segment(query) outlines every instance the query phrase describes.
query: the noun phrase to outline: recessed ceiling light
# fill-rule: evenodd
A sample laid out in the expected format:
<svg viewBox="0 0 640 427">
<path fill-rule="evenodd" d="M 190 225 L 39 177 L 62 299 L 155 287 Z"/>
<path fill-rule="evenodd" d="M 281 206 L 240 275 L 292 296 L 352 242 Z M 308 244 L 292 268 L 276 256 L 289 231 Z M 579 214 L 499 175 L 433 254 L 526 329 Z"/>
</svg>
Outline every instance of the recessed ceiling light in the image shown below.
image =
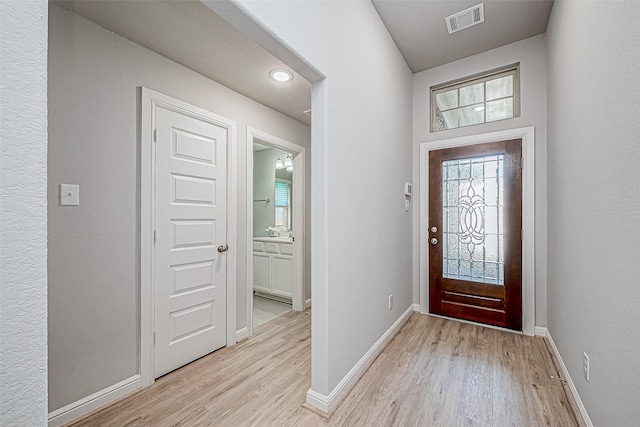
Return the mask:
<svg viewBox="0 0 640 427">
<path fill-rule="evenodd" d="M 477 111 L 481 111 L 485 109 L 485 106 L 476 106 L 474 109 L 474 111 L 479 112 Z"/>
<path fill-rule="evenodd" d="M 270 72 L 270 77 L 274 80 L 280 82 L 286 82 L 292 80 L 293 77 L 291 73 L 285 70 L 281 69 L 275 69 Z"/>
</svg>

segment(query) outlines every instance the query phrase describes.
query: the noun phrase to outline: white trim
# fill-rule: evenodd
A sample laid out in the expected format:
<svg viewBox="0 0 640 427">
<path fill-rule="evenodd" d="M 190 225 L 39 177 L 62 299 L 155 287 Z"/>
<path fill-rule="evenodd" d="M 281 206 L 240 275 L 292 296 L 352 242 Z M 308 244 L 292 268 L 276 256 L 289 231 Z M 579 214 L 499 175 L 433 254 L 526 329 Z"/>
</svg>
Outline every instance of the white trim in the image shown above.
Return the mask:
<svg viewBox="0 0 640 427">
<path fill-rule="evenodd" d="M 567 384 L 573 396 L 579 411 L 584 423 L 588 427 L 593 427 L 593 423 L 592 423 L 585 407 L 579 395 L 574 383 L 558 350 L 552 337 L 547 328 L 543 328 L 545 331 L 545 336 L 549 343 L 560 366 L 562 373 Z"/>
<path fill-rule="evenodd" d="M 305 300 L 304 308 L 305 310 L 311 307 L 311 300 L 312 302 L 311 298 Z"/>
<path fill-rule="evenodd" d="M 413 307 L 414 312 L 416 312 L 420 313 L 420 304 L 415 303 L 414 302 Z"/>
<path fill-rule="evenodd" d="M 306 309 L 305 304 L 305 244 L 306 240 L 305 231 L 305 178 L 306 170 L 305 147 L 251 127 L 247 127 L 246 146 L 247 155 L 246 170 L 246 179 L 247 255 L 246 271 L 247 307 L 247 324 L 248 336 L 252 336 L 253 332 L 252 318 L 253 314 L 253 264 L 253 179 L 253 144 L 255 140 L 261 144 L 286 151 L 294 155 L 293 161 L 292 190 L 292 200 L 293 216 L 292 220 L 295 230 L 294 235 L 295 239 L 293 256 L 296 279 L 292 295 L 292 308 L 297 311 L 302 311 Z"/>
<path fill-rule="evenodd" d="M 354 366 L 342 379 L 329 395 L 324 395 L 311 389 L 307 391 L 306 403 L 320 411 L 329 415 L 336 409 L 374 361 L 414 313 L 414 305 L 412 304 L 407 309 Z"/>
<path fill-rule="evenodd" d="M 246 327 L 244 327 L 236 331 L 236 342 L 238 342 L 249 337 L 248 332 L 248 328 Z"/>
<path fill-rule="evenodd" d="M 522 298 L 523 302 L 522 319 L 522 332 L 526 335 L 533 336 L 535 325 L 535 179 L 535 160 L 534 152 L 535 136 L 534 127 L 523 128 L 421 143 L 420 147 L 420 179 L 421 189 L 420 196 L 419 235 L 420 243 L 419 247 L 420 273 L 420 313 L 429 313 L 429 291 L 428 274 L 429 268 L 427 230 L 429 226 L 427 222 L 429 209 L 428 202 L 428 151 L 461 146 L 465 146 L 510 139 L 522 138 L 522 154 L 525 162 L 523 171 L 522 192 L 522 223 L 524 234 L 522 245 Z"/>
<path fill-rule="evenodd" d="M 227 129 L 227 244 L 230 248 L 227 252 L 227 288 L 226 346 L 236 344 L 236 274 L 237 242 L 236 238 L 237 226 L 237 165 L 236 122 L 208 111 L 144 87 L 140 87 L 140 122 L 139 135 L 140 165 L 139 190 L 140 238 L 139 242 L 140 260 L 140 373 L 142 387 L 146 387 L 154 383 L 155 379 L 153 341 L 154 321 L 154 256 L 153 235 L 155 212 L 154 188 L 155 162 L 155 150 L 152 138 L 155 125 L 155 109 L 159 106 Z"/>
<path fill-rule="evenodd" d="M 48 414 L 48 427 L 58 427 L 66 424 L 85 416 L 91 412 L 117 400 L 141 388 L 141 379 L 140 375 L 136 375 L 88 396 L 54 411 Z"/>
<path fill-rule="evenodd" d="M 548 335 L 548 331 L 546 327 L 538 326 L 535 327 L 535 331 L 534 333 L 536 337 L 547 337 Z"/>
</svg>

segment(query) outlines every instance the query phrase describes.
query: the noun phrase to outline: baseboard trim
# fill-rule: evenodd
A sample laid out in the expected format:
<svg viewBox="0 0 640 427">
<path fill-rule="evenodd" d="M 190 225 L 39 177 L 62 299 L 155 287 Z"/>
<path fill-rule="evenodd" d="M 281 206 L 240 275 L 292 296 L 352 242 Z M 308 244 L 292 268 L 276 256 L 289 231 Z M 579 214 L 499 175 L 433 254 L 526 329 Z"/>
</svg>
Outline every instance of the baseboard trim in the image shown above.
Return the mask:
<svg viewBox="0 0 640 427">
<path fill-rule="evenodd" d="M 419 314 L 420 310 L 420 304 L 413 303 L 413 308 L 414 312 L 418 312 Z"/>
<path fill-rule="evenodd" d="M 544 335 L 549 344 L 562 371 L 562 373 L 577 406 L 585 426 L 589 427 L 593 427 L 593 424 L 579 395 L 574 383 L 558 350 L 552 337 L 547 328 L 540 327 L 541 330 L 544 329 Z"/>
<path fill-rule="evenodd" d="M 414 313 L 414 305 L 412 304 L 407 309 L 394 323 L 378 340 L 343 378 L 328 396 L 317 392 L 312 389 L 308 390 L 306 399 L 306 403 L 317 410 L 329 416 L 333 413 L 344 399 L 391 340 L 399 331 Z"/>
<path fill-rule="evenodd" d="M 537 337 L 547 337 L 548 335 L 548 331 L 546 327 L 539 326 L 535 326 L 534 331 L 534 335 Z"/>
<path fill-rule="evenodd" d="M 306 408 L 317 413 L 322 416 L 328 419 L 329 417 L 330 397 L 317 392 L 312 389 L 308 389 L 306 397 L 306 404 L 310 407 Z"/>
<path fill-rule="evenodd" d="M 136 375 L 86 397 L 54 411 L 48 414 L 48 427 L 59 427 L 70 422 L 78 419 L 97 409 L 101 408 L 141 388 L 141 375 Z"/>
<path fill-rule="evenodd" d="M 244 327 L 236 331 L 236 342 L 246 339 L 249 337 L 248 332 L 248 328 L 246 327 Z"/>
<path fill-rule="evenodd" d="M 253 290 L 253 294 L 260 297 L 288 304 L 292 304 L 292 298 L 277 295 L 263 292 L 255 290 Z"/>
<path fill-rule="evenodd" d="M 305 301 L 304 308 L 305 310 L 311 307 L 311 298 Z"/>
</svg>

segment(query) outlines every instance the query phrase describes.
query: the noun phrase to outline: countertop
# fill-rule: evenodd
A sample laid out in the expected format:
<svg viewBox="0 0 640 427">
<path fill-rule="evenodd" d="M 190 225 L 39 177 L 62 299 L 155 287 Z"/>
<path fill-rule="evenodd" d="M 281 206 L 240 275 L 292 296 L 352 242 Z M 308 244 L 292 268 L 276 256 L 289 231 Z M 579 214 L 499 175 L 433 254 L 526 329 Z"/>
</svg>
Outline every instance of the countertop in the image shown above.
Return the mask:
<svg viewBox="0 0 640 427">
<path fill-rule="evenodd" d="M 293 238 L 289 237 L 255 237 L 254 236 L 253 241 L 265 242 L 282 243 L 293 243 Z"/>
</svg>

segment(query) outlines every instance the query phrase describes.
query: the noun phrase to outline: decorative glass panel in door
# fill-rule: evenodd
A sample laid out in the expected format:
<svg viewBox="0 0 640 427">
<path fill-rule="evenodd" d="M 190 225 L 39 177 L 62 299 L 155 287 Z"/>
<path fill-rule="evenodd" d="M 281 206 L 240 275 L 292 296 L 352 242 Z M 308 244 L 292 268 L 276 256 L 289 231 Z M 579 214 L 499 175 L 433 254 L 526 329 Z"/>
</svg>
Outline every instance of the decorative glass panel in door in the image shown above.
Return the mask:
<svg viewBox="0 0 640 427">
<path fill-rule="evenodd" d="M 504 154 L 498 155 L 442 161 L 443 223 L 442 233 L 443 261 L 443 277 L 503 285 L 504 281 L 503 255 L 504 243 L 503 204 L 504 174 L 503 170 Z"/>
<path fill-rule="evenodd" d="M 521 329 L 521 242 L 520 238 L 521 222 L 521 140 L 516 140 L 431 151 L 429 157 L 429 182 L 430 301 L 430 311 L 434 313 L 517 329 Z"/>
</svg>

